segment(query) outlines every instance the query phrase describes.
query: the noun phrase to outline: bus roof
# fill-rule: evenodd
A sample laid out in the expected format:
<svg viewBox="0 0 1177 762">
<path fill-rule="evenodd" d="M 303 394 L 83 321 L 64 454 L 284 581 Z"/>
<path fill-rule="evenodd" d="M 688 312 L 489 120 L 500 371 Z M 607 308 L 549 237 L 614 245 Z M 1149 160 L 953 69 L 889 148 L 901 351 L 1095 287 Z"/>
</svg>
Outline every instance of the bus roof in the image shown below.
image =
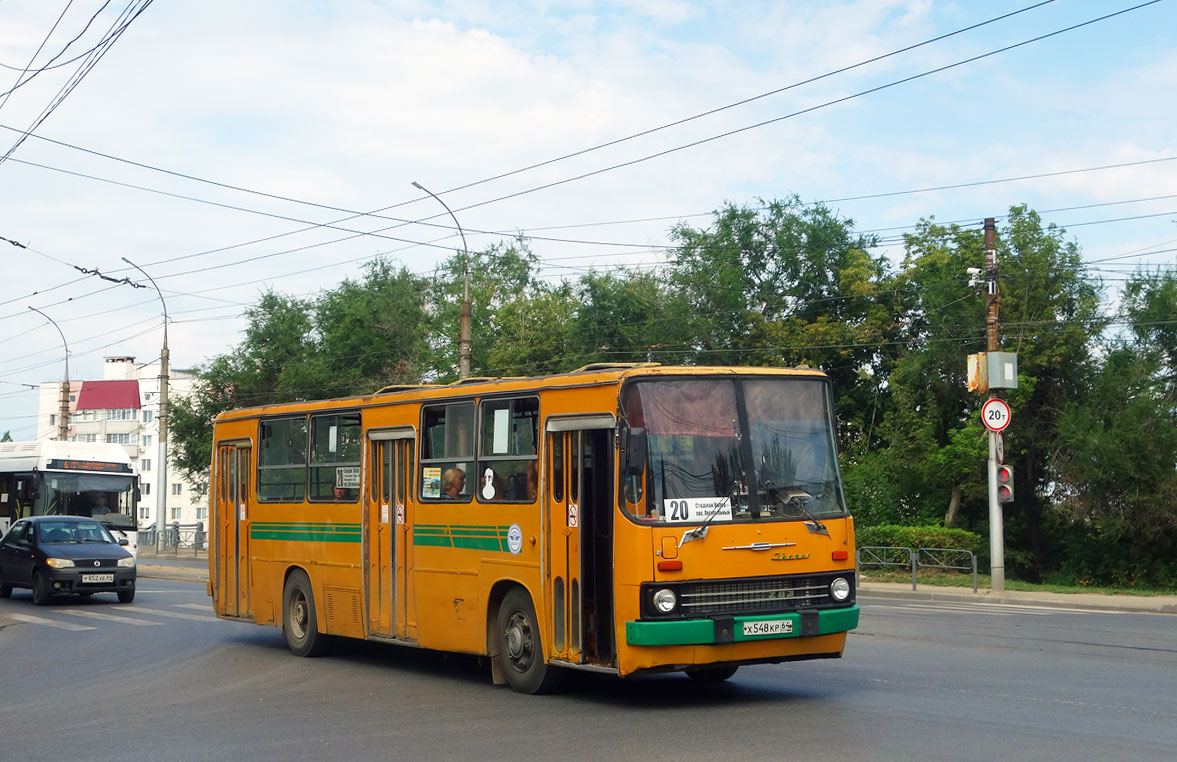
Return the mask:
<svg viewBox="0 0 1177 762">
<path fill-rule="evenodd" d="M 354 407 L 409 401 L 423 401 L 472 396 L 505 391 L 525 391 L 619 383 L 628 378 L 667 376 L 766 375 L 827 377 L 822 371 L 802 366 L 797 368 L 725 366 L 664 366 L 658 363 L 594 363 L 566 373 L 531 377 L 471 377 L 447 384 L 395 385 L 385 387 L 371 394 L 322 400 L 278 403 L 226 411 L 215 417 L 216 422 L 238 420 L 265 415 Z"/>
<path fill-rule="evenodd" d="M 48 470 L 50 461 L 90 461 L 122 464 L 131 467 L 131 461 L 125 449 L 119 444 L 49 440 L 32 442 L 8 442 L 0 443 L 0 471 L 9 472 L 39 470 Z"/>
</svg>

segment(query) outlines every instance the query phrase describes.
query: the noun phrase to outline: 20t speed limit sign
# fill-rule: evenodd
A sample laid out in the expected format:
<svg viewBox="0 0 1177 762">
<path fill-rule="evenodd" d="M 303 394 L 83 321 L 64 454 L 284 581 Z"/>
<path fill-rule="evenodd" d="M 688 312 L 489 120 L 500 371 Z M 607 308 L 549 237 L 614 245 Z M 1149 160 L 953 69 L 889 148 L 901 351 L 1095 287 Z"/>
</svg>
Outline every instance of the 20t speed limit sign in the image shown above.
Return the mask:
<svg viewBox="0 0 1177 762">
<path fill-rule="evenodd" d="M 986 401 L 982 408 L 982 421 L 987 428 L 992 431 L 999 432 L 1005 429 L 1009 425 L 1011 418 L 1011 412 L 1009 406 L 1003 399 L 993 398 Z"/>
</svg>

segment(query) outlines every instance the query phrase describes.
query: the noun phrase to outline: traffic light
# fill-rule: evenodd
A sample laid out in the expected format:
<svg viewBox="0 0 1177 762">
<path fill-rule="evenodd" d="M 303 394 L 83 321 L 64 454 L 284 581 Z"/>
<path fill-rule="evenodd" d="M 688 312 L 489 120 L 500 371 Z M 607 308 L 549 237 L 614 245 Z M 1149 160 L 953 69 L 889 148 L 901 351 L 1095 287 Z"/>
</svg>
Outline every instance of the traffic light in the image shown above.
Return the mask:
<svg viewBox="0 0 1177 762">
<path fill-rule="evenodd" d="M 1014 485 L 1013 483 L 1014 475 L 1012 467 L 1007 465 L 997 465 L 997 493 L 998 501 L 1002 503 L 1008 503 L 1014 501 Z"/>
</svg>

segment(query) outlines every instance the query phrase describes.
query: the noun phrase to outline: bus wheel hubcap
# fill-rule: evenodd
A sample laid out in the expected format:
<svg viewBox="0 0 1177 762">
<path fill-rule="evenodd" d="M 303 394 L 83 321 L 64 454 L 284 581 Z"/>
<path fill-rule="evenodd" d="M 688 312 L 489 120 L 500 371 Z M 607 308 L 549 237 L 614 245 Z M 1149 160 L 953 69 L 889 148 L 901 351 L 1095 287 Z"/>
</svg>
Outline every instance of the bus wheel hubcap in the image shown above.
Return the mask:
<svg viewBox="0 0 1177 762">
<path fill-rule="evenodd" d="M 530 620 L 521 612 L 516 612 L 510 617 L 506 633 L 506 644 L 508 657 L 515 668 L 520 671 L 526 671 L 531 663 L 533 647 Z"/>
<path fill-rule="evenodd" d="M 300 638 L 305 635 L 307 614 L 305 599 L 300 596 L 295 598 L 292 608 L 292 629 L 295 637 Z"/>
</svg>

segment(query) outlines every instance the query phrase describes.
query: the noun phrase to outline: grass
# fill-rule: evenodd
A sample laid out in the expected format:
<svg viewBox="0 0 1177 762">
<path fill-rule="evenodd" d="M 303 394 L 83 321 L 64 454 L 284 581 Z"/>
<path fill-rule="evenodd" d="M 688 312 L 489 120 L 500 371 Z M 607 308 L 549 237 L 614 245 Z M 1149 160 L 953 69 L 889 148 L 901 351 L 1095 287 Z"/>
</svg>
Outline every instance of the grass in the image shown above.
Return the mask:
<svg viewBox="0 0 1177 762">
<path fill-rule="evenodd" d="M 1007 578 L 1005 588 L 1012 591 L 1045 592 L 1064 594 L 1084 594 L 1129 595 L 1148 597 L 1164 595 L 1177 595 L 1177 589 L 1120 588 L 1076 585 L 1038 584 Z M 917 571 L 917 585 L 972 588 L 972 573 L 933 571 Z M 861 576 L 864 581 L 905 583 L 909 584 L 911 580 L 910 570 L 892 569 L 869 569 L 862 572 Z M 978 573 L 977 580 L 978 590 L 990 588 L 990 576 Z"/>
</svg>

